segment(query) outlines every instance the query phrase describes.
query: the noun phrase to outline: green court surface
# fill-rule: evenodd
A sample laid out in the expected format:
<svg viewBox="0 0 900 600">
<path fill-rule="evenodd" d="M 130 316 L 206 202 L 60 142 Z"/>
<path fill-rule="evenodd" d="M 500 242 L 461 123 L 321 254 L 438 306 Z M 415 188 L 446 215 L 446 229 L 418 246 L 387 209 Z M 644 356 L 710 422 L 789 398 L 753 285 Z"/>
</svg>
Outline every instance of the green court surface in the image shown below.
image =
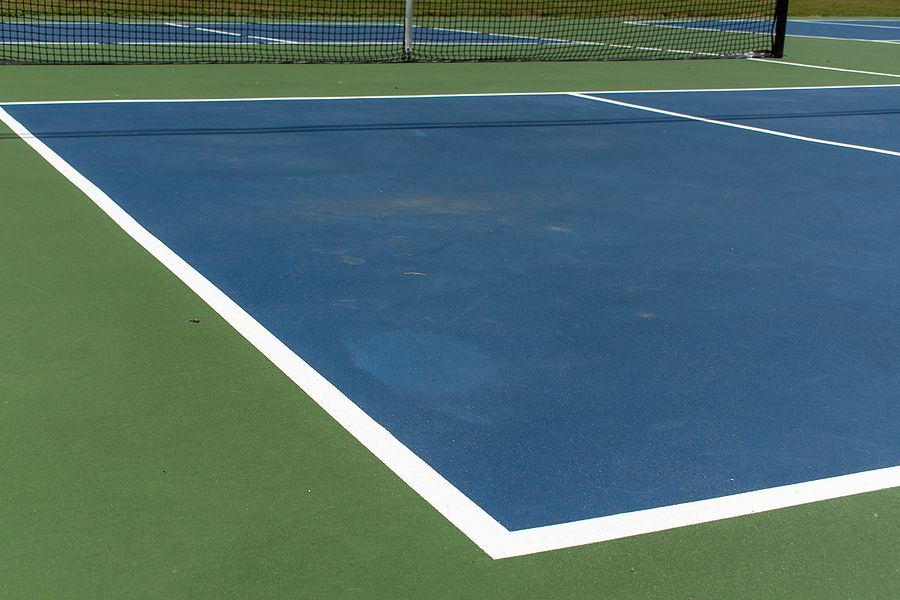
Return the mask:
<svg viewBox="0 0 900 600">
<path fill-rule="evenodd" d="M 900 598 L 900 490 L 894 489 L 608 542 L 510 559 L 492 560 L 396 477 L 206 305 L 10 131 L 0 127 L 0 535 L 0 599 L 61 598 L 361 598 L 884 599 Z M 789 38 L 784 60 L 827 70 L 757 61 L 672 61 L 641 63 L 42 67 L 0 67 L 0 102 L 129 98 L 209 98 L 900 84 L 900 45 Z"/>
</svg>

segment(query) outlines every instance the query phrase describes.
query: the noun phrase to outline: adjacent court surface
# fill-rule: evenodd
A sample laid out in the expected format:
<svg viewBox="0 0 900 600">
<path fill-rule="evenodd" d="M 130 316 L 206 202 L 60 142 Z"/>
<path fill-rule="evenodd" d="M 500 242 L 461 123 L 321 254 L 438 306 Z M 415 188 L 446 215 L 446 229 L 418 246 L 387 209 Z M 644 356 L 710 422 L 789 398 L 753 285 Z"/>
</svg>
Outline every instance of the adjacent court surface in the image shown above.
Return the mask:
<svg viewBox="0 0 900 600">
<path fill-rule="evenodd" d="M 359 24 L 335 23 L 285 23 L 274 25 L 270 23 L 212 22 L 103 23 L 43 22 L 10 22 L 0 25 L 0 37 L 8 44 L 65 44 L 77 39 L 79 44 L 208 44 L 212 45 L 233 44 L 403 44 L 405 27 L 401 24 L 381 23 Z M 451 43 L 467 45 L 555 43 L 559 41 L 530 36 L 509 35 L 435 27 L 417 26 L 412 30 L 418 44 Z"/>
<path fill-rule="evenodd" d="M 892 43 L 900 43 L 900 20 L 793 20 L 788 23 L 788 35 L 840 40 L 842 39 Z"/>
<path fill-rule="evenodd" d="M 43 22 L 13 21 L 0 24 L 0 38 L 6 44 L 67 44 L 77 39 L 79 44 L 205 44 L 214 45 L 247 44 L 402 44 L 404 40 L 403 24 L 389 23 L 349 24 L 320 22 L 271 24 L 247 22 L 175 22 L 139 23 L 117 22 Z M 788 22 L 787 34 L 791 36 L 900 43 L 900 20 L 845 20 L 793 19 Z M 417 26 L 411 31 L 416 43 L 422 45 L 449 43 L 464 45 L 483 45 L 556 44 L 580 41 L 533 36 L 492 33 L 490 23 L 486 23 L 483 31 L 462 30 L 455 27 Z M 629 26 L 636 30 L 660 28 L 720 32 L 734 31 L 736 35 L 747 35 L 748 23 L 762 33 L 762 22 L 743 20 L 692 20 L 679 19 L 668 21 L 626 21 L 615 24 L 620 27 Z M 603 41 L 590 38 L 582 42 Z"/>
<path fill-rule="evenodd" d="M 787 21 L 786 31 L 788 36 L 840 40 L 849 40 L 894 43 L 900 43 L 900 20 L 881 19 L 877 20 L 851 20 L 791 19 Z M 635 21 L 631 24 L 652 28 L 666 28 L 702 31 L 739 31 L 746 26 L 747 20 L 676 19 L 663 21 Z"/>
<path fill-rule="evenodd" d="M 845 56 L 841 47 L 805 68 L 830 40 L 800 40 L 787 65 L 763 61 L 597 65 L 503 65 L 12 69 L 0 100 L 3 210 L 4 345 L 0 381 L 12 392 L 0 402 L 6 502 L 0 503 L 0 579 L 12 581 L 0 597 L 277 597 L 892 598 L 900 588 L 897 487 L 900 483 L 900 210 L 900 74 L 867 54 Z"/>
</svg>

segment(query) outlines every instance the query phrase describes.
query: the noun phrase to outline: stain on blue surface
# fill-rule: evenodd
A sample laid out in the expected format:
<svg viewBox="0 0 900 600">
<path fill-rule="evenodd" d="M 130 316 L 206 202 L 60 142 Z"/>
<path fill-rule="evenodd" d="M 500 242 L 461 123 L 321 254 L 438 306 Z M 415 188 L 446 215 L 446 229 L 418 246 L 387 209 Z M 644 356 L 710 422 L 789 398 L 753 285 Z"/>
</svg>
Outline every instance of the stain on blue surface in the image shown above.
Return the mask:
<svg viewBox="0 0 900 600">
<path fill-rule="evenodd" d="M 466 341 L 424 331 L 398 330 L 347 342 L 352 362 L 394 390 L 407 391 L 431 399 L 449 398 L 491 380 L 496 370 L 488 356 Z"/>
<path fill-rule="evenodd" d="M 900 460 L 900 235 L 898 159 L 663 117 L 566 96 L 322 101 L 47 105 L 9 106 L 10 112 L 469 497 L 512 530 L 677 503 L 898 464 Z M 833 107 L 848 112 L 891 103 L 893 90 L 867 90 Z M 683 111 L 734 112 L 734 97 L 709 94 Z M 783 93 L 756 96 L 762 111 L 780 112 Z M 898 118 L 885 115 L 884 127 L 900 132 Z M 807 121 L 782 119 L 785 129 Z"/>
</svg>

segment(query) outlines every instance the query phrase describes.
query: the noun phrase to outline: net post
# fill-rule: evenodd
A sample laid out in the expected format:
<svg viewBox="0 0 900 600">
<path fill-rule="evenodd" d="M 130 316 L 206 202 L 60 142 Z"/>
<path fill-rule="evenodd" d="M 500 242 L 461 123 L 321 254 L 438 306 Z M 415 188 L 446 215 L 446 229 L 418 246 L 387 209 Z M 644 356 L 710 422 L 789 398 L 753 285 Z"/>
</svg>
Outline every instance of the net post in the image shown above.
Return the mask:
<svg viewBox="0 0 900 600">
<path fill-rule="evenodd" d="M 789 0 L 777 0 L 775 14 L 775 36 L 773 48 L 773 58 L 782 58 L 784 53 L 784 46 L 785 42 Z"/>
<path fill-rule="evenodd" d="M 411 58 L 413 39 L 413 0 L 406 0 L 405 4 L 404 19 L 404 54 L 407 59 Z"/>
</svg>

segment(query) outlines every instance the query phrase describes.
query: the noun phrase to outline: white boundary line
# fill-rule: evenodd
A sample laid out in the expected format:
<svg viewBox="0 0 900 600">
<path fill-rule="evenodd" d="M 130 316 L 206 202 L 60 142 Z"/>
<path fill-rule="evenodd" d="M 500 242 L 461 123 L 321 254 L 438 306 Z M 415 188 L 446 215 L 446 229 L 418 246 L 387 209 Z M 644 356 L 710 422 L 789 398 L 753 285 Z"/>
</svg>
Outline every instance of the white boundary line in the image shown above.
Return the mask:
<svg viewBox="0 0 900 600">
<path fill-rule="evenodd" d="M 699 23 L 703 19 L 682 21 L 691 25 L 686 26 L 675 21 L 661 21 L 657 22 L 651 21 L 623 21 L 622 23 L 626 25 L 646 27 L 651 27 L 667 29 L 675 29 L 687 31 L 709 31 L 723 33 L 729 33 L 745 35 L 772 36 L 772 32 L 748 31 L 737 29 L 724 29 L 720 27 L 710 26 L 701 26 L 693 25 L 693 23 Z M 741 22 L 740 20 L 728 19 L 719 20 L 709 19 L 708 22 L 713 23 L 718 23 Z M 747 21 L 752 23 L 753 21 Z"/>
<path fill-rule="evenodd" d="M 900 40 L 879 40 L 859 38 L 846 38 L 840 37 L 822 36 L 803 34 L 792 34 L 788 33 L 787 37 L 824 40 L 859 42 L 867 43 L 890 44 L 896 45 L 900 44 Z"/>
<path fill-rule="evenodd" d="M 780 59 L 748 58 L 749 61 L 797 67 L 840 72 L 895 78 L 900 78 L 900 74 L 869 71 L 825 66 L 791 62 Z"/>
<path fill-rule="evenodd" d="M 222 30 L 207 28 L 200 27 L 196 27 L 194 30 L 206 33 L 209 33 L 234 37 L 243 37 L 243 34 L 240 33 L 230 32 Z"/>
<path fill-rule="evenodd" d="M 248 39 L 252 39 L 257 40 L 282 44 L 297 45 L 302 43 L 289 40 L 279 38 L 275 38 L 263 36 L 251 35 L 247 35 Z"/>
<path fill-rule="evenodd" d="M 0 107 L 0 120 L 85 194 L 121 228 L 199 296 L 315 401 L 320 406 L 415 491 L 493 558 L 503 558 L 502 549 L 509 532 L 363 411 L 206 278 L 142 226 L 101 190 Z"/>
<path fill-rule="evenodd" d="M 500 559 L 616 539 L 900 486 L 900 466 L 886 468 L 651 509 L 511 532 L 468 498 L 361 409 L 213 284 L 131 217 L 106 194 L 0 107 L 0 120 L 86 195 L 120 227 L 199 296 L 390 469 L 492 558 Z M 800 140 L 900 156 L 897 152 L 820 140 L 657 109 L 574 92 L 566 94 L 557 92 L 552 95 L 568 95 L 599 102 Z M 488 95 L 550 95 L 546 94 L 483 94 Z M 892 87 L 888 86 L 847 86 L 852 87 Z"/>
<path fill-rule="evenodd" d="M 827 90 L 885 88 L 893 88 L 900 87 L 900 83 L 882 83 L 880 84 L 864 84 L 805 86 L 755 87 L 737 88 L 705 88 L 610 90 L 511 92 L 459 93 L 435 94 L 362 95 L 356 96 L 294 96 L 272 97 L 218 98 L 169 98 L 74 100 L 27 101 L 0 101 L 1 106 L 75 104 L 163 103 L 216 103 L 241 102 L 304 101 L 331 101 L 414 99 L 443 98 L 510 97 L 544 96 L 582 94 L 641 94 L 715 92 L 736 92 Z"/>
<path fill-rule="evenodd" d="M 789 29 L 791 23 L 814 24 L 833 25 L 846 27 L 850 26 L 868 28 L 891 29 L 900 29 L 900 26 L 876 25 L 840 21 L 835 20 L 795 19 L 790 19 L 788 23 Z M 879 40 L 863 38 L 851 38 L 805 34 L 795 34 L 788 32 L 786 36 L 800 38 L 832 40 L 890 44 L 899 44 L 900 40 Z M 900 23 L 900 21 L 893 19 L 889 19 L 885 22 Z"/>
<path fill-rule="evenodd" d="M 837 25 L 847 27 L 878 28 L 879 29 L 895 29 L 900 30 L 900 25 L 877 25 L 850 21 L 848 22 L 843 21 L 821 20 L 806 20 L 797 22 L 816 24 Z M 900 19 L 896 21 L 885 21 L 888 22 L 893 22 L 900 23 Z"/>
<path fill-rule="evenodd" d="M 646 106 L 637 104 L 604 98 L 598 96 L 579 93 L 572 93 L 568 95 L 585 99 L 648 112 L 710 124 L 738 129 L 801 141 L 892 156 L 900 157 L 900 151 L 896 151 L 867 146 L 838 142 L 830 140 L 792 134 L 780 131 L 713 119 Z"/>
<path fill-rule="evenodd" d="M 687 93 L 700 92 L 707 93 L 738 92 L 783 91 L 826 90 L 889 88 L 900 87 L 900 83 L 884 84 L 857 84 L 839 85 L 805 86 L 763 87 L 731 88 L 667 89 L 621 90 L 581 92 L 591 94 L 644 94 Z"/>
<path fill-rule="evenodd" d="M 509 549 L 521 555 L 605 541 L 742 516 L 900 486 L 900 466 L 862 472 L 693 502 L 513 532 L 507 537 Z"/>
<path fill-rule="evenodd" d="M 756 35 L 771 35 L 771 33 L 762 32 L 725 29 L 711 25 L 706 27 L 693 24 L 703 22 L 703 18 L 695 20 L 684 20 L 683 23 L 691 24 L 687 26 L 679 24 L 677 20 L 655 21 L 624 21 L 623 25 L 646 26 L 686 30 L 711 31 Z M 787 37 L 844 41 L 890 44 L 900 44 L 900 40 L 886 40 L 863 38 L 852 38 L 806 34 L 798 34 L 787 32 Z M 832 21 L 800 20 L 791 19 L 788 24 L 795 23 L 850 26 L 886 29 L 896 29 L 900 30 L 900 26 L 872 25 L 856 23 L 847 23 Z M 737 21 L 733 20 L 706 20 L 712 23 L 721 23 Z"/>
</svg>

